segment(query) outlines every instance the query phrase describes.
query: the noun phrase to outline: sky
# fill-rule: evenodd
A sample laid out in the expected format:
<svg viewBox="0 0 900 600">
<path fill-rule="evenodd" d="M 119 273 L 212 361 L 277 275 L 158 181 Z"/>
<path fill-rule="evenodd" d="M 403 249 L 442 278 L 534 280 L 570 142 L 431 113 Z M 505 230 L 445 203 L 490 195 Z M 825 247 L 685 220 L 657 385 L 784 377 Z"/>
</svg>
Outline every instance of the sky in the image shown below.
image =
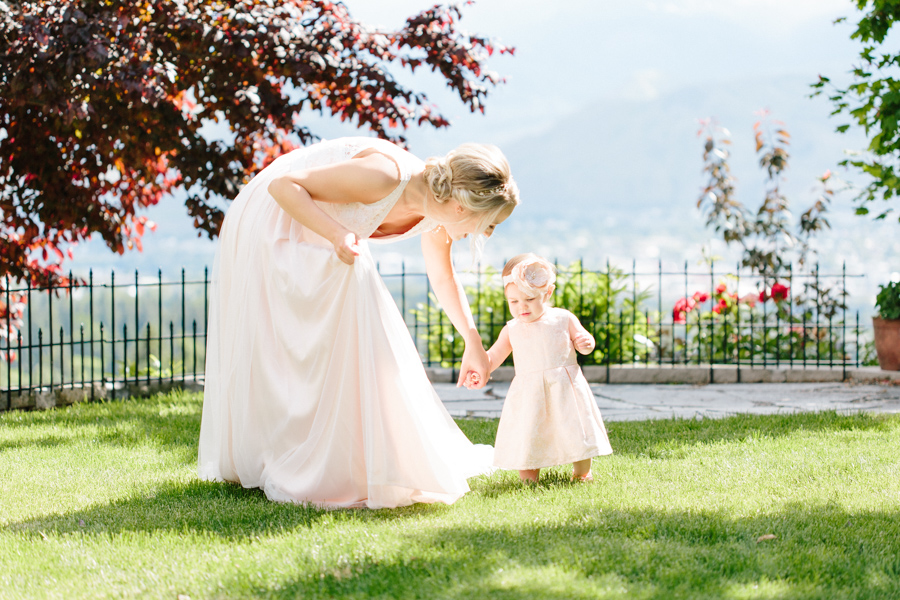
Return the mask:
<svg viewBox="0 0 900 600">
<path fill-rule="evenodd" d="M 501 145 L 526 131 L 550 128 L 554 122 L 599 100 L 650 100 L 679 89 L 766 76 L 793 75 L 812 82 L 820 72 L 839 77 L 849 69 L 857 45 L 849 41 L 850 23 L 832 24 L 837 17 L 851 15 L 852 5 L 847 0 L 684 0 L 667 2 L 588 0 L 553 2 L 530 0 L 481 0 L 463 9 L 462 29 L 490 36 L 517 49 L 515 57 L 496 57 L 489 66 L 508 79 L 488 100 L 486 116 L 470 115 L 447 94 L 432 94 L 440 106 L 449 108 L 454 125 L 446 134 L 448 142 L 486 136 Z M 345 1 L 353 16 L 373 26 L 398 27 L 406 17 L 432 5 L 415 0 Z M 431 151 L 430 145 L 414 136 L 412 141 Z M 426 132 L 430 140 L 445 137 Z"/>
<path fill-rule="evenodd" d="M 398 79 L 426 92 L 453 124 L 447 130 L 413 129 L 408 134 L 410 151 L 422 157 L 443 154 L 463 141 L 495 143 L 507 151 L 540 157 L 541 148 L 526 145 L 599 105 L 615 106 L 617 102 L 652 110 L 656 101 L 683 94 L 700 102 L 704 96 L 714 98 L 718 90 L 746 84 L 753 95 L 753 81 L 783 82 L 803 98 L 819 73 L 844 82 L 860 48 L 850 37 L 855 8 L 849 0 L 750 0 L 594 1 L 480 0 L 464 8 L 459 29 L 491 37 L 516 49 L 515 57 L 494 55 L 487 66 L 508 79 L 489 94 L 485 114 L 471 114 L 433 73 L 399 74 Z M 145 254 L 115 257 L 95 241 L 77 250 L 76 266 L 155 270 L 157 262 L 167 262 L 173 257 L 188 257 L 192 263 L 212 264 L 213 243 L 194 236 L 181 208 L 170 204 L 149 214 L 161 224 L 156 234 L 144 236 Z M 408 17 L 430 7 L 434 2 L 415 0 L 345 0 L 352 16 L 373 27 L 395 29 Z M 796 101 L 818 120 L 813 126 L 831 132 L 838 123 L 830 118 L 827 102 L 800 99 Z M 522 227 L 501 228 L 491 244 L 500 254 L 523 243 Z M 357 132 L 333 120 L 312 117 L 314 130 L 327 139 Z M 824 166 L 816 165 L 805 173 L 801 156 L 796 179 L 807 182 L 820 174 Z M 559 236 L 553 255 L 566 256 L 566 236 Z M 684 245 L 685 260 L 699 254 L 700 243 Z M 416 253 L 411 245 L 398 248 L 393 256 L 414 257 Z M 639 239 L 625 251 L 635 253 L 652 243 Z M 749 110 L 739 128 L 748 130 L 754 117 Z M 767 90 L 761 86 L 758 107 L 765 107 Z M 526 200 L 532 204 L 548 201 L 532 193 Z M 608 173 L 607 177 L 636 177 L 634 173 Z M 696 181 L 690 191 L 701 183 L 698 151 Z M 518 225 L 525 226 L 529 213 L 523 210 Z M 833 24 L 841 16 L 850 17 L 849 22 Z M 615 121 L 615 113 L 597 117 Z M 752 155 L 748 156 L 747 168 L 754 168 Z"/>
</svg>

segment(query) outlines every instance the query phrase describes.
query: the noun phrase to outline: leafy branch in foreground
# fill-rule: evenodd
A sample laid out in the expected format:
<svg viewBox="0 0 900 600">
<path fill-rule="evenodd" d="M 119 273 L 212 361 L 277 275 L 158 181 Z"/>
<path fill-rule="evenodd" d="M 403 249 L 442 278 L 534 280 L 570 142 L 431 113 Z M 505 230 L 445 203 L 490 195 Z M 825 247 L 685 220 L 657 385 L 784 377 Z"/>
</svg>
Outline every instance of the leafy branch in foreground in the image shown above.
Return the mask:
<svg viewBox="0 0 900 600">
<path fill-rule="evenodd" d="M 894 50 L 895 44 L 890 44 L 885 52 L 884 43 L 895 23 L 900 17 L 900 4 L 893 0 L 855 0 L 854 5 L 863 14 L 850 38 L 862 42 L 863 46 L 859 53 L 860 64 L 851 70 L 853 82 L 843 87 L 836 86 L 829 77 L 820 75 L 818 81 L 810 86 L 814 89 L 812 97 L 827 94 L 833 108 L 832 115 L 844 115 L 849 121 L 837 126 L 836 131 L 843 133 L 852 127 L 862 127 L 869 141 L 866 151 L 854 153 L 840 164 L 853 167 L 868 177 L 868 184 L 861 189 L 856 199 L 856 214 L 867 215 L 874 210 L 875 219 L 884 219 L 896 209 L 891 205 L 884 205 L 877 201 L 892 203 L 900 194 L 900 79 L 895 78 L 896 68 L 900 63 L 900 53 Z M 845 16 L 836 20 L 835 24 L 847 21 Z"/>
</svg>

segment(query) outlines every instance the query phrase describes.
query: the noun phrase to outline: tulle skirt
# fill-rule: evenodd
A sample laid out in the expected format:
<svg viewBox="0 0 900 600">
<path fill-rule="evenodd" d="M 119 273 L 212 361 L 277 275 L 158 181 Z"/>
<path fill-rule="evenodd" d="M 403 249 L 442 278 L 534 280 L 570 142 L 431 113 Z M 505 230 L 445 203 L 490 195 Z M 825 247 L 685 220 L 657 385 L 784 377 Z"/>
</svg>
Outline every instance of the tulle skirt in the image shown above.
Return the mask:
<svg viewBox="0 0 900 600">
<path fill-rule="evenodd" d="M 247 185 L 229 209 L 221 232 L 212 285 L 204 401 L 199 447 L 199 474 L 202 479 L 234 481 L 248 488 L 261 488 L 271 500 L 334 507 L 396 507 L 418 502 L 453 502 L 468 490 L 467 477 L 491 471 L 493 448 L 471 443 L 452 420 L 429 382 L 406 325 L 378 272 L 365 241 L 354 266 L 340 262 L 329 243 L 288 217 L 267 192 L 268 182 L 283 172 L 317 164 L 315 152 L 303 148 L 277 160 Z"/>
<path fill-rule="evenodd" d="M 575 462 L 613 452 L 595 398 L 580 368 L 576 364 L 562 367 L 516 374 L 505 399 L 496 440 L 495 466 L 506 469 L 528 470 Z"/>
</svg>

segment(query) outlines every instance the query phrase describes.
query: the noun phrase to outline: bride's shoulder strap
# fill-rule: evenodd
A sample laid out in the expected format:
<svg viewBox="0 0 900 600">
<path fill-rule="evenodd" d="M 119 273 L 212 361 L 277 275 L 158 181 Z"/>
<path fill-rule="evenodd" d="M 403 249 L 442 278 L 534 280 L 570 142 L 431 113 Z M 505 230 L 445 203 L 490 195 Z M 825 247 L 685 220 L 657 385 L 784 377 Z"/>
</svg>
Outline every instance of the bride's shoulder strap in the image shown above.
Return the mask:
<svg viewBox="0 0 900 600">
<path fill-rule="evenodd" d="M 415 171 L 416 164 L 412 164 L 417 160 L 408 153 L 390 142 L 376 138 L 354 137 L 352 138 L 342 138 L 341 141 L 346 144 L 349 158 L 357 157 L 363 154 L 368 155 L 372 153 L 376 153 L 386 157 L 396 165 L 401 181 L 408 181 Z"/>
</svg>

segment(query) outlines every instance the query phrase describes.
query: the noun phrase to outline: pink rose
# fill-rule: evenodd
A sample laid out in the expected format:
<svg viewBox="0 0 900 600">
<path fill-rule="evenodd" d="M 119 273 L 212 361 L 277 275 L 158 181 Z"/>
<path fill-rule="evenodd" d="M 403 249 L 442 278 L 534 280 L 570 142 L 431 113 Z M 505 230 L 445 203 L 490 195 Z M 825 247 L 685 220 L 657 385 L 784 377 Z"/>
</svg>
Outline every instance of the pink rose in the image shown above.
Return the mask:
<svg viewBox="0 0 900 600">
<path fill-rule="evenodd" d="M 709 293 L 699 291 L 694 293 L 693 298 L 697 303 L 703 303 L 709 300 Z"/>
</svg>

